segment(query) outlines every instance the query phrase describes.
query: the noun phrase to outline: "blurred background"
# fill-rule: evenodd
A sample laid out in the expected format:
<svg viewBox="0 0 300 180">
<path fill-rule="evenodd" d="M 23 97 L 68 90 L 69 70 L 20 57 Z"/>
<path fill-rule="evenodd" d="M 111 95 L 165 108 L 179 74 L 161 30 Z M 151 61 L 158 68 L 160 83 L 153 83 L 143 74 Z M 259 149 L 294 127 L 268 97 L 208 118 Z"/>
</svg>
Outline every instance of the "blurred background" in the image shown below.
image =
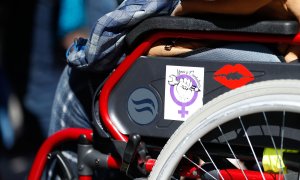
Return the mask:
<svg viewBox="0 0 300 180">
<path fill-rule="evenodd" d="M 87 37 L 98 18 L 111 11 L 116 8 L 120 1 L 114 0 L 47 0 L 13 1 L 4 0 L 0 2 L 0 180 L 13 179 L 26 179 L 30 167 L 38 148 L 47 136 L 48 127 L 50 118 L 52 102 L 60 75 L 66 63 L 65 58 L 65 51 L 71 44 L 75 38 L 82 37 Z"/>
</svg>

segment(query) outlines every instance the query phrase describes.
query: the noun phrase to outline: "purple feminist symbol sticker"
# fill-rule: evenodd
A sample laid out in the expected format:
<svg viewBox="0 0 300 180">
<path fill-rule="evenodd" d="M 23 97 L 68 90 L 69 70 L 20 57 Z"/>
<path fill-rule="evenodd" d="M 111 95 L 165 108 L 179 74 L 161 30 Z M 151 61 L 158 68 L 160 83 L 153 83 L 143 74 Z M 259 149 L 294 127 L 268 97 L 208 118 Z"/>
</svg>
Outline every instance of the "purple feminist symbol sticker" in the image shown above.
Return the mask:
<svg viewBox="0 0 300 180">
<path fill-rule="evenodd" d="M 200 91 L 194 78 L 186 74 L 181 74 L 176 77 L 176 81 L 174 74 L 172 81 L 169 81 L 170 87 L 170 92 L 172 100 L 179 106 L 181 106 L 181 109 L 177 111 L 179 112 L 177 113 L 181 115 L 181 118 L 184 118 L 189 113 L 186 109 L 186 107 L 192 105 L 196 100 L 198 96 L 198 91 Z"/>
</svg>

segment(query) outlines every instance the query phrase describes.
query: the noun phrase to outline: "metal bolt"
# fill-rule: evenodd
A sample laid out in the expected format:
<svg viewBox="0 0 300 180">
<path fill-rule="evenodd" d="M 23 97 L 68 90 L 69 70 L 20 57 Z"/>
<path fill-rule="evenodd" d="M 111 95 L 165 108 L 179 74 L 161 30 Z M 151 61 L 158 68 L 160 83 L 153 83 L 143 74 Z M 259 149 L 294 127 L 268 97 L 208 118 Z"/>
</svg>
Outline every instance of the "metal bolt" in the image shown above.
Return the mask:
<svg viewBox="0 0 300 180">
<path fill-rule="evenodd" d="M 47 156 L 47 158 L 49 161 L 52 157 L 52 154 L 50 152 Z"/>
<path fill-rule="evenodd" d="M 197 176 L 198 174 L 198 172 L 196 170 L 192 172 L 193 176 Z"/>
<path fill-rule="evenodd" d="M 84 165 L 82 164 L 80 165 L 79 165 L 78 169 L 81 170 L 85 169 L 84 168 Z"/>
</svg>

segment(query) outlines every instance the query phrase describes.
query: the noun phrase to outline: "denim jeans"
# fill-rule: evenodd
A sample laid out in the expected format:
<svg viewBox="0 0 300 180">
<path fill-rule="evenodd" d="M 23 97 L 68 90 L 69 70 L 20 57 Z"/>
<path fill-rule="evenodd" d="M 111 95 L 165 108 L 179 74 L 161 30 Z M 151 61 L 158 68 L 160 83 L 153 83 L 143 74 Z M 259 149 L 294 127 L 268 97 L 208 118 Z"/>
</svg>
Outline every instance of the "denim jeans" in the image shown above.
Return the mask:
<svg viewBox="0 0 300 180">
<path fill-rule="evenodd" d="M 50 125 L 48 134 L 50 135 L 54 133 L 59 130 L 71 127 L 86 128 L 91 128 L 89 117 L 87 111 L 84 106 L 85 105 L 89 106 L 89 104 L 81 102 L 79 97 L 80 93 L 87 92 L 86 98 L 91 98 L 91 94 L 88 91 L 89 87 L 89 83 L 87 81 L 87 76 L 81 75 L 81 73 L 73 70 L 70 67 L 66 66 L 62 74 L 56 90 L 56 94 L 54 98 L 53 106 L 52 111 Z M 76 81 L 73 80 L 76 79 Z"/>
</svg>

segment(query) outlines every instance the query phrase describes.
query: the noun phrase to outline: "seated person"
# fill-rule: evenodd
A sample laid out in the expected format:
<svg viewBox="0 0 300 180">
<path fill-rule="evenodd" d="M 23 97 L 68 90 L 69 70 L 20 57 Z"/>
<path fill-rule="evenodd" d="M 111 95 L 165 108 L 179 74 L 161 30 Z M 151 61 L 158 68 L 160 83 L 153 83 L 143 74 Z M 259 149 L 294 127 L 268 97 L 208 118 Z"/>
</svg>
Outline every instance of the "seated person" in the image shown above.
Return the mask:
<svg viewBox="0 0 300 180">
<path fill-rule="evenodd" d="M 174 10 L 171 15 L 174 16 L 183 16 L 193 14 L 220 14 L 231 15 L 246 16 L 250 16 L 257 19 L 269 19 L 284 20 L 297 19 L 300 23 L 300 1 L 292 0 L 267 0 L 255 1 L 233 0 L 201 0 L 203 1 L 195 0 L 182 0 Z M 162 41 L 158 42 L 149 50 L 148 55 L 153 56 L 174 56 L 191 51 L 198 48 L 209 46 L 212 44 L 210 44 L 197 41 L 187 41 L 181 40 L 171 41 L 175 44 L 170 45 L 170 40 L 166 41 Z M 284 56 L 284 60 L 288 63 L 297 60 L 300 54 L 300 46 L 289 46 L 285 44 L 280 44 L 278 47 L 278 51 Z M 167 45 L 169 48 L 165 49 Z"/>
<path fill-rule="evenodd" d="M 250 14 L 278 19 L 296 19 L 300 22 L 300 0 L 253 0 L 249 1 L 243 0 L 181 0 L 181 3 L 176 0 L 149 1 L 139 2 L 141 9 L 138 9 L 135 1 L 127 0 L 115 11 L 100 18 L 96 24 L 95 29 L 88 41 L 88 45 L 84 53 L 79 51 L 78 56 L 74 55 L 70 58 L 75 57 L 75 62 L 69 62 L 72 66 L 81 67 L 86 67 L 89 65 L 95 66 L 94 60 L 100 61 L 112 59 L 116 59 L 116 46 L 122 44 L 122 35 L 126 34 L 126 28 L 131 27 L 146 18 L 157 14 L 166 9 L 169 15 L 180 16 L 192 13 L 209 13 L 237 15 L 248 15 Z M 85 109 L 87 104 L 92 104 L 91 100 L 87 103 L 86 99 L 91 99 L 92 94 L 89 94 L 90 85 L 86 79 L 89 76 L 81 71 L 77 71 L 67 66 L 64 71 L 59 82 L 53 106 L 49 133 L 50 135 L 59 130 L 69 127 L 74 127 L 91 128 L 90 115 L 90 110 Z M 300 50 L 299 46 L 287 46 L 283 45 L 279 48 L 284 55 L 286 62 L 291 62 L 298 59 Z M 135 12 L 127 12 L 126 6 L 133 5 L 139 13 L 136 20 L 132 20 Z M 114 19 L 120 18 L 120 13 L 124 13 L 128 16 L 122 16 L 126 22 L 118 25 Z M 80 61 L 80 58 L 85 52 L 84 61 Z M 108 48 L 108 43 L 114 43 Z M 103 34 L 107 35 L 101 39 L 101 38 Z M 90 64 L 84 64 L 81 62 L 87 62 Z M 112 36 L 107 38 L 108 34 Z M 147 8 L 151 6 L 152 4 L 152 8 Z M 115 30 L 113 27 L 117 27 Z"/>
</svg>

